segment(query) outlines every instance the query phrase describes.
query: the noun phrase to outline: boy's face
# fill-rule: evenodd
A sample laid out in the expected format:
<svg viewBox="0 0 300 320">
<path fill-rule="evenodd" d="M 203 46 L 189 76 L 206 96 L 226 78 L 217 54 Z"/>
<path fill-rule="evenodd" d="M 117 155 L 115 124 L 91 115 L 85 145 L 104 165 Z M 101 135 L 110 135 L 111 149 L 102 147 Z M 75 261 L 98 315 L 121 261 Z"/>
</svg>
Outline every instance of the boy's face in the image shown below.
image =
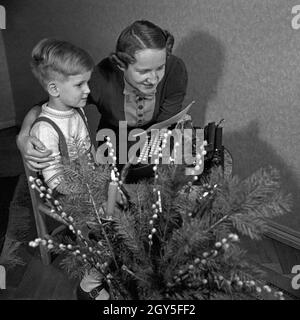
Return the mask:
<svg viewBox="0 0 300 320">
<path fill-rule="evenodd" d="M 157 86 L 162 79 L 165 73 L 166 55 L 166 49 L 142 49 L 144 50 L 137 51 L 134 56 L 136 60 L 135 63 L 128 65 L 127 69 L 123 70 L 125 78 L 130 84 L 141 92 L 145 94 L 150 94 L 154 92 Z"/>
<path fill-rule="evenodd" d="M 62 108 L 71 108 L 69 107 L 80 108 L 86 105 L 87 98 L 90 92 L 89 85 L 88 87 L 88 82 L 91 76 L 91 71 L 89 71 L 81 74 L 68 76 L 66 79 L 56 81 L 56 86 L 58 90 L 59 95 L 57 97 L 59 101 Z"/>
</svg>

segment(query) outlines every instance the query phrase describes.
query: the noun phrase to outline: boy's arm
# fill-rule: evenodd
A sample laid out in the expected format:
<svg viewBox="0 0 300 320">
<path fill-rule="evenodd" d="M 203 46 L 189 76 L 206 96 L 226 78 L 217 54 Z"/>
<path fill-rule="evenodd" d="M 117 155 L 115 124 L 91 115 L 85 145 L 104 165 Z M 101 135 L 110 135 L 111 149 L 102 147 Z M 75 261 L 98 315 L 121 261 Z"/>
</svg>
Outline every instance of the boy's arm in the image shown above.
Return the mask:
<svg viewBox="0 0 300 320">
<path fill-rule="evenodd" d="M 59 138 L 58 134 L 54 128 L 49 123 L 45 122 L 37 122 L 32 128 L 30 132 L 31 135 L 42 142 L 47 149 L 52 151 L 52 153 L 54 160 L 50 162 L 48 167 L 42 169 L 42 174 L 46 184 L 52 189 L 55 189 L 60 183 L 63 179 L 63 168 L 61 156 L 59 149 Z"/>
<path fill-rule="evenodd" d="M 49 161 L 53 161 L 54 158 L 51 156 L 51 150 L 46 149 L 45 145 L 38 139 L 30 136 L 30 130 L 33 123 L 41 112 L 40 106 L 35 106 L 29 111 L 24 119 L 20 132 L 16 140 L 17 145 L 25 161 L 25 162 L 29 169 L 34 171 L 39 170 L 45 168 L 49 166 Z"/>
</svg>

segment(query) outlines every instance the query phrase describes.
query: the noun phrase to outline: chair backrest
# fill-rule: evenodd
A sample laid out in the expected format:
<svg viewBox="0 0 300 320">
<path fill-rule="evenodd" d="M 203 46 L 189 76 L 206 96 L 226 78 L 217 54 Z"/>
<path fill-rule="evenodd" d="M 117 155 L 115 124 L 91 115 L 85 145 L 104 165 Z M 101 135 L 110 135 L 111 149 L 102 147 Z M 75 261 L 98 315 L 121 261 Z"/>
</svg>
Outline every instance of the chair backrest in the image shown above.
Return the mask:
<svg viewBox="0 0 300 320">
<path fill-rule="evenodd" d="M 29 180 L 30 176 L 34 177 L 38 176 L 36 172 L 29 170 L 23 158 L 23 162 L 30 195 L 32 206 L 36 227 L 38 237 L 42 239 L 49 235 L 53 236 L 58 233 L 66 229 L 67 223 L 62 219 L 60 220 L 58 216 L 53 213 L 50 208 L 39 195 L 37 191 L 33 189 L 30 181 Z M 40 244 L 40 250 L 42 262 L 46 265 L 50 264 L 51 260 L 51 256 L 46 247 Z M 59 225 L 49 232 L 46 221 L 46 216 L 49 216 L 57 221 Z"/>
<path fill-rule="evenodd" d="M 29 177 L 32 176 L 36 176 L 36 172 L 31 171 L 27 166 L 23 157 L 23 162 L 29 190 L 31 200 L 32 204 L 33 212 L 36 226 L 37 234 L 39 238 L 45 238 L 45 237 L 48 233 L 48 232 L 45 219 L 45 212 L 40 208 L 45 207 L 45 205 L 42 200 L 39 196 L 37 192 L 33 189 L 32 190 L 31 184 L 29 181 Z M 41 257 L 43 264 L 48 265 L 49 265 L 51 261 L 49 252 L 48 251 L 44 246 L 40 244 L 40 251 Z"/>
</svg>

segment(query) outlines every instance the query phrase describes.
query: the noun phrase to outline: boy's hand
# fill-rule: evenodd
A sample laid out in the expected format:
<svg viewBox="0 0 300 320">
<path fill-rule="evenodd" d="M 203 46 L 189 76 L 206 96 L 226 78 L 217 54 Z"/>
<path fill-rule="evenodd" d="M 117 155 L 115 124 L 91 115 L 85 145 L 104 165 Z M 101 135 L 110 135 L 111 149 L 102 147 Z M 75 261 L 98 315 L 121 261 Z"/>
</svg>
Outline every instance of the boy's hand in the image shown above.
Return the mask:
<svg viewBox="0 0 300 320">
<path fill-rule="evenodd" d="M 17 144 L 28 168 L 33 171 L 37 171 L 46 168 L 51 164 L 47 163 L 54 160 L 54 158 L 50 156 L 53 151 L 46 149 L 42 142 L 35 137 L 27 136 L 19 136 L 17 140 Z"/>
</svg>

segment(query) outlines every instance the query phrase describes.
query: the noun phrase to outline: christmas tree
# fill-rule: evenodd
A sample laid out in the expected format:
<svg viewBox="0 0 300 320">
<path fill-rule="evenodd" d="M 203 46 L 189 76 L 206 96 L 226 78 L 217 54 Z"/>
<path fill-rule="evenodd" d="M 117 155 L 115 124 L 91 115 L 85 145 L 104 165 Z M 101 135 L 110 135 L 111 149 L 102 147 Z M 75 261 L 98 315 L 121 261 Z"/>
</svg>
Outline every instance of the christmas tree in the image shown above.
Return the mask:
<svg viewBox="0 0 300 320">
<path fill-rule="evenodd" d="M 54 238 L 37 239 L 31 242 L 31 246 L 45 245 L 51 251 L 63 254 L 62 266 L 72 276 L 81 278 L 86 270 L 96 269 L 101 274 L 109 288 L 111 299 L 198 299 L 202 300 L 217 299 L 253 299 L 260 294 L 268 294 L 273 298 L 284 299 L 281 292 L 275 292 L 262 281 L 262 273 L 258 268 L 247 261 L 246 253 L 239 245 L 239 235 L 247 236 L 254 240 L 260 239 L 267 227 L 268 219 L 281 215 L 289 211 L 291 203 L 290 196 L 283 194 L 280 188 L 280 179 L 278 171 L 274 168 L 260 169 L 249 177 L 241 181 L 235 176 L 224 175 L 222 168 L 218 166 L 212 166 L 208 173 L 198 176 L 185 175 L 185 166 L 172 163 L 168 165 L 161 165 L 158 160 L 153 167 L 155 177 L 132 185 L 125 185 L 126 167 L 121 177 L 114 164 L 98 165 L 93 163 L 85 156 L 80 156 L 77 162 L 65 167 L 65 181 L 59 191 L 66 195 L 57 198 L 39 179 L 31 178 L 32 185 L 52 208 L 52 217 L 64 223 L 73 235 L 63 239 L 58 237 Z"/>
</svg>

